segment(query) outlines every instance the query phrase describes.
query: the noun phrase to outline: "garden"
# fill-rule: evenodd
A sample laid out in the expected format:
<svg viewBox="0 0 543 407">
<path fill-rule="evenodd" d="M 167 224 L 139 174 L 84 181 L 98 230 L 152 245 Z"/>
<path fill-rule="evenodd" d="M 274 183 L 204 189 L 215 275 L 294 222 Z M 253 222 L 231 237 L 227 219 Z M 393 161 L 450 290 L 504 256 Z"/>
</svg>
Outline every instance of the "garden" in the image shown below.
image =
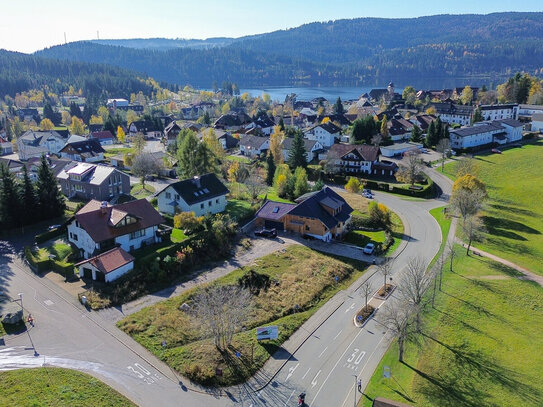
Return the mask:
<svg viewBox="0 0 543 407">
<path fill-rule="evenodd" d="M 52 239 L 42 243 L 38 247 L 31 248 L 27 246 L 25 249 L 25 255 L 28 262 L 39 272 L 52 270 L 62 275 L 67 279 L 71 279 L 75 278 L 74 269 L 74 264 L 79 256 L 77 249 L 60 237 L 54 240 Z"/>
</svg>

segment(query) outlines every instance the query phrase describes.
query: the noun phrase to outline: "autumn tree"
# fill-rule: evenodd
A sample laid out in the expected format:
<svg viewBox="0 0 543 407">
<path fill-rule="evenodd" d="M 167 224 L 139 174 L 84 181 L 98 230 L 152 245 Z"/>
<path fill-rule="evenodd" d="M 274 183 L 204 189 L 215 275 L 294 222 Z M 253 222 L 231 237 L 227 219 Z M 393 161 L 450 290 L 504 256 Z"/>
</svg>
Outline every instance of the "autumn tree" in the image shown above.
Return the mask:
<svg viewBox="0 0 543 407">
<path fill-rule="evenodd" d="M 46 118 L 45 118 L 43 119 L 42 119 L 39 126 L 41 131 L 46 131 L 53 130 L 54 126 L 55 127 L 53 123 L 50 119 Z"/>
<path fill-rule="evenodd" d="M 378 272 L 383 276 L 384 282 L 383 287 L 386 293 L 387 284 L 387 280 L 392 273 L 394 265 L 394 259 L 390 257 L 384 257 L 381 261 L 377 266 Z"/>
<path fill-rule="evenodd" d="M 187 235 L 191 234 L 202 227 L 202 223 L 204 219 L 203 215 L 202 217 L 197 217 L 193 211 L 189 212 L 181 212 L 175 215 L 173 219 L 174 227 L 178 229 L 184 230 Z"/>
<path fill-rule="evenodd" d="M 136 154 L 141 154 L 145 148 L 146 142 L 145 138 L 144 138 L 143 134 L 138 134 L 133 138 L 133 142 L 132 142 L 134 150 Z"/>
<path fill-rule="evenodd" d="M 85 126 L 83 120 L 75 116 L 72 116 L 71 123 L 69 127 L 70 131 L 71 134 L 78 135 L 83 135 L 85 131 Z"/>
<path fill-rule="evenodd" d="M 416 316 L 416 326 L 418 331 L 420 331 L 421 325 L 421 314 L 424 305 L 423 303 L 424 294 L 430 283 L 430 278 L 426 273 L 427 265 L 423 258 L 419 256 L 409 258 L 403 273 L 400 289 L 400 292 L 402 296 L 412 307 Z"/>
<path fill-rule="evenodd" d="M 392 213 L 386 205 L 372 201 L 368 207 L 368 212 L 371 223 L 377 227 L 383 228 L 388 231 L 392 225 Z"/>
<path fill-rule="evenodd" d="M 116 137 L 118 142 L 122 144 L 124 144 L 126 140 L 126 136 L 124 131 L 122 127 L 119 125 L 117 128 Z"/>
<path fill-rule="evenodd" d="M 472 243 L 478 241 L 482 240 L 484 230 L 485 230 L 484 224 L 480 216 L 476 215 L 468 215 L 461 224 L 464 237 L 467 239 L 467 243 L 466 254 L 468 255 L 471 248 Z"/>
<path fill-rule="evenodd" d="M 409 304 L 404 302 L 398 301 L 389 302 L 387 301 L 379 318 L 380 322 L 388 328 L 391 334 L 397 338 L 399 353 L 399 362 L 403 362 L 404 358 L 405 344 L 412 338 L 416 331 L 413 329 L 414 323 L 414 314 L 412 306 Z"/>
<path fill-rule="evenodd" d="M 348 192 L 355 193 L 355 194 L 359 192 L 361 187 L 361 184 L 357 177 L 350 177 L 347 183 L 346 182 L 345 188 Z"/>
<path fill-rule="evenodd" d="M 406 105 L 410 106 L 414 106 L 416 99 L 416 93 L 415 89 L 411 86 L 407 86 L 402 93 L 402 97 L 404 100 Z"/>
<path fill-rule="evenodd" d="M 389 138 L 389 133 L 387 117 L 388 116 L 384 115 L 381 121 L 381 124 L 380 133 L 382 136 L 384 140 L 390 139 Z"/>
<path fill-rule="evenodd" d="M 423 168 L 423 164 L 420 155 L 420 150 L 414 149 L 404 153 L 404 159 L 399 166 L 399 170 L 395 174 L 396 179 L 401 182 L 410 183 L 412 187 L 415 183 L 421 176 Z"/>
<path fill-rule="evenodd" d="M 163 168 L 163 164 L 161 160 L 156 160 L 152 154 L 148 153 L 141 153 L 137 154 L 133 161 L 131 169 L 132 173 L 139 178 L 143 189 L 145 188 L 145 180 L 147 176 L 158 174 Z"/>
<path fill-rule="evenodd" d="M 302 167 L 297 167 L 294 173 L 294 180 L 295 178 L 294 186 L 293 197 L 298 197 L 304 194 L 309 191 L 308 179 L 306 170 Z"/>
<path fill-rule="evenodd" d="M 460 100 L 462 104 L 467 105 L 471 103 L 473 99 L 474 96 L 472 88 L 470 86 L 466 86 L 462 91 L 460 96 Z"/>
<path fill-rule="evenodd" d="M 132 123 L 138 120 L 139 118 L 138 114 L 134 111 L 130 109 L 126 112 L 126 119 L 128 127 L 131 123 Z"/>
<path fill-rule="evenodd" d="M 222 159 L 226 156 L 222 145 L 217 138 L 214 130 L 210 128 L 206 131 L 203 132 L 202 142 L 206 144 L 207 146 L 213 153 L 217 159 Z"/>
</svg>

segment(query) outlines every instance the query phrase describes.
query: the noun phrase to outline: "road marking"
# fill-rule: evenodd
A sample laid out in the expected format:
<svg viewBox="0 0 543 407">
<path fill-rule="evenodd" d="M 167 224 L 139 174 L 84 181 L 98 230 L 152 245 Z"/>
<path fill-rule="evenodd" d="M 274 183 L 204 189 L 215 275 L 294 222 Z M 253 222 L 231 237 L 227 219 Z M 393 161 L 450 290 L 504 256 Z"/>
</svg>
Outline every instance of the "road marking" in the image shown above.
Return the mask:
<svg viewBox="0 0 543 407">
<path fill-rule="evenodd" d="M 341 334 L 343 330 L 340 330 L 337 334 L 333 339 L 333 340 L 337 339 L 337 337 Z"/>
<path fill-rule="evenodd" d="M 303 375 L 302 380 L 305 379 L 305 378 L 311 369 L 312 368 L 308 368 L 307 372 Z"/>
<path fill-rule="evenodd" d="M 285 401 L 284 406 L 288 406 L 287 405 L 290 401 L 295 392 L 295 390 L 293 390 L 286 402 Z M 249 407 L 252 407 L 252 403 L 251 406 Z"/>
<path fill-rule="evenodd" d="M 285 381 L 288 381 L 289 379 L 292 375 L 296 369 L 299 365 L 299 363 L 294 366 L 295 367 L 290 367 L 289 369 L 289 373 L 288 373 Z"/>
<path fill-rule="evenodd" d="M 311 383 L 312 387 L 311 385 L 312 389 L 317 383 L 317 378 L 321 372 L 321 370 L 319 370 L 319 371 L 315 376 Z"/>
<path fill-rule="evenodd" d="M 54 302 L 48 299 L 48 300 L 43 301 L 45 305 L 50 306 L 54 305 Z"/>
<path fill-rule="evenodd" d="M 323 351 L 319 354 L 318 358 L 322 358 L 321 357 L 328 348 L 329 347 L 325 347 Z"/>
<path fill-rule="evenodd" d="M 347 313 L 353 309 L 354 309 L 355 305 L 355 303 L 353 303 L 349 308 L 345 310 L 345 313 Z"/>
<path fill-rule="evenodd" d="M 324 381 L 315 395 L 310 405 L 309 406 L 311 407 L 317 398 L 324 385 L 329 378 L 332 373 L 335 369 L 344 356 L 360 334 L 365 331 L 361 330 L 360 330 L 343 353 L 338 359 L 334 366 L 330 371 L 328 375 Z"/>
</svg>

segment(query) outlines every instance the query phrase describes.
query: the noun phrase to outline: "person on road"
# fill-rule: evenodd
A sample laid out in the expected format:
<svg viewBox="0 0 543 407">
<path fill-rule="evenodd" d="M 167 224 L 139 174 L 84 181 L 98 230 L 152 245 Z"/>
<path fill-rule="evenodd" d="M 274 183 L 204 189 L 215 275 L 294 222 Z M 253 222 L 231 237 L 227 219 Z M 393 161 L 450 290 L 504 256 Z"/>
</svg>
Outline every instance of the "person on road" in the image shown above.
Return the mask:
<svg viewBox="0 0 543 407">
<path fill-rule="evenodd" d="M 361 388 L 362 384 L 361 379 L 358 379 L 357 383 L 358 391 L 361 392 Z"/>
</svg>

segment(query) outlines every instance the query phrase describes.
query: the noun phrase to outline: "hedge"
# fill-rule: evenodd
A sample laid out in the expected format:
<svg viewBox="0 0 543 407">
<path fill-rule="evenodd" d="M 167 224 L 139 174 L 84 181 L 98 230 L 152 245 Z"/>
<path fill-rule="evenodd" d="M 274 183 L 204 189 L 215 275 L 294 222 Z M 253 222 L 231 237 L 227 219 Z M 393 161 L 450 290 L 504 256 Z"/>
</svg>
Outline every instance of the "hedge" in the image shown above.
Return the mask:
<svg viewBox="0 0 543 407">
<path fill-rule="evenodd" d="M 420 190 L 414 190 L 407 188 L 392 186 L 390 192 L 398 194 L 403 195 L 422 198 L 432 198 L 435 194 L 434 183 L 432 179 L 428 179 L 428 183 L 425 187 Z"/>
<path fill-rule="evenodd" d="M 64 235 L 67 231 L 67 229 L 65 225 L 64 225 L 60 227 L 43 233 L 35 236 L 35 242 L 39 244 L 60 236 Z"/>
<path fill-rule="evenodd" d="M 51 268 L 51 263 L 50 259 L 39 260 L 36 257 L 32 252 L 31 248 L 27 245 L 24 250 L 25 256 L 28 262 L 40 272 L 43 271 L 50 270 Z"/>
<path fill-rule="evenodd" d="M 307 170 L 307 174 L 309 182 L 310 181 L 316 181 L 321 177 L 322 167 L 319 165 L 308 165 Z"/>
</svg>

